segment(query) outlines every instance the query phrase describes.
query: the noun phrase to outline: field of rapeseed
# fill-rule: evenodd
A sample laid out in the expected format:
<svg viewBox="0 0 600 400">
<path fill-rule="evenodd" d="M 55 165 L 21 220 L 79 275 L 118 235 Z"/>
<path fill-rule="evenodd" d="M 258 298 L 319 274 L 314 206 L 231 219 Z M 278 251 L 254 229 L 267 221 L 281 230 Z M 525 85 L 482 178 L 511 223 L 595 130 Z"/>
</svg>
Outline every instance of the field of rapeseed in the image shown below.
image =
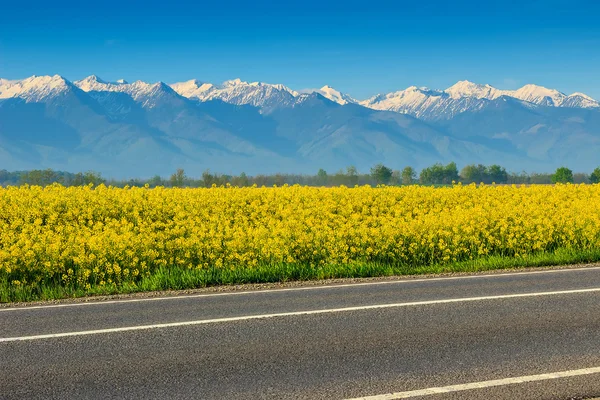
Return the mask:
<svg viewBox="0 0 600 400">
<path fill-rule="evenodd" d="M 476 265 L 476 261 L 493 259 L 524 260 L 536 255 L 552 255 L 559 251 L 575 254 L 589 254 L 594 262 L 600 247 L 600 185 L 514 186 L 459 186 L 440 188 L 413 186 L 401 187 L 311 188 L 307 187 L 178 189 L 158 188 L 65 187 L 55 185 L 47 187 L 0 187 L 0 301 L 25 300 L 113 292 L 190 287 L 222 283 L 399 273 L 428 272 L 427 266 L 436 266 L 436 271 L 453 269 L 447 266 Z"/>
</svg>

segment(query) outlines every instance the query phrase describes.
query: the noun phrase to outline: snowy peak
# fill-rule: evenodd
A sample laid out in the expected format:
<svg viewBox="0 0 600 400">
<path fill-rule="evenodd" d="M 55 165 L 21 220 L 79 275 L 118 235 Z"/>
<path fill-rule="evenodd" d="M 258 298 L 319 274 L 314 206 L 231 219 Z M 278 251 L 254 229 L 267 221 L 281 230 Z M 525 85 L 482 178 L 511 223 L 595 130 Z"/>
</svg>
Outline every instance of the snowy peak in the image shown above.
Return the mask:
<svg viewBox="0 0 600 400">
<path fill-rule="evenodd" d="M 511 93 L 511 97 L 541 105 L 552 106 L 560 106 L 561 104 L 567 96 L 564 94 L 554 89 L 550 89 L 537 85 L 529 84 Z"/>
<path fill-rule="evenodd" d="M 238 78 L 226 81 L 219 85 L 214 85 L 210 83 L 205 83 L 195 79 L 170 85 L 172 89 L 182 96 L 201 101 L 221 100 L 221 101 L 237 105 L 250 105 L 263 108 L 271 108 L 281 106 L 286 106 L 292 104 L 298 93 L 281 84 L 271 84 L 260 82 L 253 82 L 249 83 Z"/>
<path fill-rule="evenodd" d="M 343 105 L 351 103 L 358 103 L 358 101 L 346 94 L 342 93 L 328 85 L 325 85 L 316 92 L 321 94 L 325 97 L 339 104 Z"/>
<path fill-rule="evenodd" d="M 168 85 L 162 82 L 151 84 L 139 80 L 132 83 L 126 83 L 126 81 L 113 83 L 103 81 L 96 76 L 92 75 L 82 80 L 76 81 L 73 83 L 82 90 L 86 92 L 119 92 L 127 94 L 135 101 L 142 104 L 143 107 L 152 108 L 156 106 L 160 100 L 170 97 L 175 98 L 179 97 L 175 91 Z"/>
<path fill-rule="evenodd" d="M 38 102 L 59 96 L 67 92 L 73 88 L 73 84 L 60 75 L 48 76 L 35 76 L 17 81 L 10 81 L 4 80 L 0 86 L 0 98 L 6 98 L 17 97 L 25 99 L 28 102 Z"/>
<path fill-rule="evenodd" d="M 501 90 L 487 84 L 483 85 L 464 80 L 457 83 L 443 91 L 438 91 L 412 86 L 404 90 L 385 94 L 380 94 L 361 102 L 361 105 L 374 109 L 392 111 L 409 114 L 421 118 L 431 120 L 442 118 L 450 118 L 462 112 L 479 110 L 489 102 L 504 96 L 522 101 L 531 106 L 569 107 L 576 108 L 600 108 L 600 103 L 588 96 L 581 93 L 575 93 L 571 96 L 567 96 L 559 91 L 535 85 L 526 85 L 517 90 Z"/>
<path fill-rule="evenodd" d="M 108 90 L 107 87 L 110 84 L 104 81 L 95 75 L 91 75 L 81 80 L 75 81 L 74 84 L 82 90 L 87 92 L 92 91 L 97 91 Z"/>
<path fill-rule="evenodd" d="M 473 97 L 479 99 L 485 99 L 492 100 L 497 98 L 506 93 L 506 91 L 499 90 L 487 84 L 484 85 L 475 83 L 465 80 L 458 82 L 444 91 L 446 93 L 453 99 L 459 99 L 465 97 Z"/>
<path fill-rule="evenodd" d="M 347 94 L 341 92 L 328 85 L 326 85 L 318 89 L 308 89 L 301 91 L 304 93 L 317 93 L 330 100 L 341 105 L 352 104 L 358 104 L 358 101 Z"/>
<path fill-rule="evenodd" d="M 189 80 L 189 81 L 177 83 L 170 85 L 172 89 L 176 91 L 180 95 L 184 97 L 191 98 L 202 98 L 209 92 L 215 89 L 213 85 L 209 83 L 205 83 L 195 79 Z"/>
<path fill-rule="evenodd" d="M 248 82 L 243 81 L 239 78 L 236 78 L 232 80 L 228 80 L 224 82 L 223 83 L 223 87 L 232 87 L 240 85 L 248 85 Z"/>
<path fill-rule="evenodd" d="M 561 107 L 582 108 L 600 108 L 600 103 L 594 99 L 582 93 L 577 92 L 568 96 L 564 99 L 560 105 Z"/>
</svg>

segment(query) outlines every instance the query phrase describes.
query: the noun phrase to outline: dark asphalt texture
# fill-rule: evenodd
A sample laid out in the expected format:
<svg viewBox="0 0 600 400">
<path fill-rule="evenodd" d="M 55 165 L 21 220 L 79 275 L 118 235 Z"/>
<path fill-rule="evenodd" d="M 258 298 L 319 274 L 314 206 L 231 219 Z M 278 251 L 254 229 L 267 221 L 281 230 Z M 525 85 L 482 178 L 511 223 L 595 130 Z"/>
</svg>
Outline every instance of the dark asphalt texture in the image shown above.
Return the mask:
<svg viewBox="0 0 600 400">
<path fill-rule="evenodd" d="M 600 292 L 595 292 L 352 311 L 314 315 L 301 315 L 124 332 L 12 342 L 0 342 L 0 399 L 296 399 L 340 399 L 600 366 Z M 0 309 L 0 338 L 276 313 L 471 297 L 600 288 L 600 269 L 571 269 L 558 272 L 465 277 L 418 281 L 396 281 L 384 284 L 313 288 L 305 290 L 269 291 L 213 296 L 179 297 L 162 300 L 97 303 L 64 307 Z M 600 374 L 430 396 L 424 399 L 565 399 L 600 395 Z"/>
</svg>

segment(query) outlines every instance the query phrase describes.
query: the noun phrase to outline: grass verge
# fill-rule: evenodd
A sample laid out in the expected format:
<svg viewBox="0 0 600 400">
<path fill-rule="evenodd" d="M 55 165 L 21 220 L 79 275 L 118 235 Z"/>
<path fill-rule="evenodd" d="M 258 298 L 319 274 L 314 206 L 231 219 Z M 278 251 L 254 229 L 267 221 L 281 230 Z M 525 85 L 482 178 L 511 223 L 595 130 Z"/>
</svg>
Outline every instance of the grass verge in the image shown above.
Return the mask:
<svg viewBox="0 0 600 400">
<path fill-rule="evenodd" d="M 251 268 L 213 269 L 163 268 L 154 271 L 151 275 L 142 278 L 136 283 L 126 283 L 119 285 L 92 286 L 86 289 L 80 287 L 63 285 L 59 282 L 41 283 L 35 286 L 14 286 L 5 278 L 0 277 L 0 302 L 19 302 L 60 299 L 78 297 L 169 290 L 182 290 L 221 285 L 299 281 L 341 278 L 356 278 L 465 272 L 478 272 L 494 270 L 576 264 L 600 262 L 600 249 L 585 250 L 559 249 L 553 252 L 543 252 L 521 257 L 490 256 L 469 261 L 419 266 L 396 265 L 376 263 L 362 263 L 343 265 L 326 265 L 319 268 L 301 264 L 288 264 L 266 265 Z"/>
</svg>

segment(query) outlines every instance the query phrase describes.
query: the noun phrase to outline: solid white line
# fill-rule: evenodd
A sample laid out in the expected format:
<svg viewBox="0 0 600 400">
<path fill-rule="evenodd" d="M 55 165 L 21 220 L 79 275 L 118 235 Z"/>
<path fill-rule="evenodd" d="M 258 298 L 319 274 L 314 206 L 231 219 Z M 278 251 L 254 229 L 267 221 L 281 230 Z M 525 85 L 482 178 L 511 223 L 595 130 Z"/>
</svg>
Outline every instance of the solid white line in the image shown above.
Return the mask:
<svg viewBox="0 0 600 400">
<path fill-rule="evenodd" d="M 319 290 L 381 285 L 432 282 L 447 280 L 476 279 L 497 278 L 521 275 L 547 274 L 554 273 L 575 272 L 595 270 L 600 269 L 600 267 L 584 267 L 582 268 L 572 268 L 549 270 L 519 272 L 487 274 L 431 278 L 407 279 L 371 282 L 340 284 L 307 286 L 303 287 L 256 290 L 237 291 L 216 293 L 205 293 L 193 295 L 181 295 L 114 300 L 56 304 L 32 306 L 0 307 L 0 312 L 58 308 L 129 303 L 154 301 L 181 300 L 209 297 L 260 294 L 270 294 L 282 292 L 288 292 L 312 290 Z"/>
<path fill-rule="evenodd" d="M 441 387 L 436 387 L 424 389 L 370 396 L 355 398 L 346 400 L 392 400 L 439 394 L 486 388 L 525 383 L 548 380 L 594 374 L 600 373 L 600 367 L 587 368 L 550 373 L 509 378 L 453 385 Z"/>
<path fill-rule="evenodd" d="M 416 306 L 468 302 L 505 299 L 572 294 L 593 293 L 600 292 L 600 288 L 592 288 L 590 289 L 583 289 L 560 291 L 502 295 L 438 300 L 372 305 L 330 309 L 314 310 L 244 316 L 199 320 L 169 323 L 91 330 L 17 337 L 0 338 L 0 342 L 10 342 L 79 336 L 113 333 L 177 327 L 250 320 L 281 317 L 324 314 L 368 310 L 395 308 Z"/>
</svg>

